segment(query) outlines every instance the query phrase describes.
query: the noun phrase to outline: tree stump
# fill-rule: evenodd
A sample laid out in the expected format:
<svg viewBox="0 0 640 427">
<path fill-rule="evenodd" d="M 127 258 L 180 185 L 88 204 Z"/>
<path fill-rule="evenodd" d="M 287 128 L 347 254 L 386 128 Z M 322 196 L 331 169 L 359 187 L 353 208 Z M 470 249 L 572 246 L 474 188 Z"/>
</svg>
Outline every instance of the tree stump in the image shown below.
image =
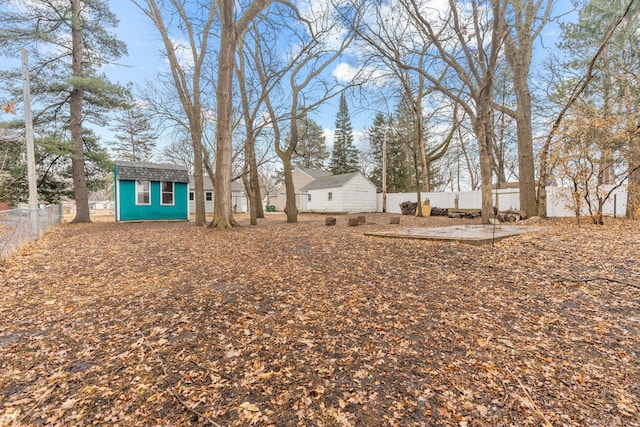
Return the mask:
<svg viewBox="0 0 640 427">
<path fill-rule="evenodd" d="M 363 225 L 366 224 L 366 216 L 358 216 L 357 219 L 358 217 L 359 224 Z"/>
<path fill-rule="evenodd" d="M 396 216 L 390 218 L 390 224 L 400 224 L 400 217 Z"/>
<path fill-rule="evenodd" d="M 334 217 L 327 217 L 325 221 L 325 224 L 328 226 L 332 226 L 336 225 L 336 218 Z"/>
<path fill-rule="evenodd" d="M 358 218 L 349 218 L 348 221 L 348 225 L 351 226 L 356 226 L 360 225 L 360 222 Z"/>
</svg>

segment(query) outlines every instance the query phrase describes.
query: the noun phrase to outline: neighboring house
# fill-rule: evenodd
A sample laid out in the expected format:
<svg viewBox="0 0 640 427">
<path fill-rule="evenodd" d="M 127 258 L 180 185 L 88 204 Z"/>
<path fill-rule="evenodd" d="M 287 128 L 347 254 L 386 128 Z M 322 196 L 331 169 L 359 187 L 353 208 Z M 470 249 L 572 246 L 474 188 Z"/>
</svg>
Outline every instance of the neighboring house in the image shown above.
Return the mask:
<svg viewBox="0 0 640 427">
<path fill-rule="evenodd" d="M 294 185 L 294 189 L 296 197 L 296 205 L 299 211 L 303 211 L 301 208 L 303 203 L 300 190 L 308 184 L 319 178 L 323 177 L 332 176 L 329 172 L 304 168 L 297 168 L 293 170 L 292 175 Z M 276 211 L 283 211 L 286 204 L 286 189 L 283 184 L 281 187 L 273 191 L 268 197 L 268 204 L 274 206 Z"/>
<path fill-rule="evenodd" d="M 175 165 L 165 165 L 137 162 L 116 161 L 114 165 L 114 189 L 116 221 L 172 220 L 188 220 L 188 171 L 186 167 Z"/>
<path fill-rule="evenodd" d="M 377 193 L 376 186 L 359 171 L 345 174 L 325 176 L 317 178 L 300 189 L 302 197 L 299 207 L 300 212 L 336 213 L 376 212 L 377 207 Z"/>
<path fill-rule="evenodd" d="M 232 201 L 231 205 L 235 213 L 241 213 L 248 212 L 247 198 L 243 183 L 239 179 L 231 182 Z M 204 175 L 203 179 L 205 198 L 205 213 L 210 214 L 214 212 L 214 187 L 209 177 Z M 195 213 L 195 184 L 192 176 L 189 176 L 189 213 Z"/>
</svg>

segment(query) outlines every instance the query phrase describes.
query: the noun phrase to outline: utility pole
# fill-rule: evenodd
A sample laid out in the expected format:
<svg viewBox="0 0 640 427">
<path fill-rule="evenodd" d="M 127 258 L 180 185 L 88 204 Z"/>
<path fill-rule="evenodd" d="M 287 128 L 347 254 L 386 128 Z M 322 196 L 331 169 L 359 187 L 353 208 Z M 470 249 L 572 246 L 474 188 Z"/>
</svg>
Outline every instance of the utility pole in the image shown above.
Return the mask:
<svg viewBox="0 0 640 427">
<path fill-rule="evenodd" d="M 25 114 L 25 134 L 27 158 L 28 174 L 29 206 L 30 211 L 36 211 L 38 208 L 37 181 L 34 148 L 34 144 L 33 121 L 31 107 L 28 56 L 28 51 L 22 48 L 22 63 L 23 85 L 24 108 Z"/>
<path fill-rule="evenodd" d="M 386 181 L 387 175 L 387 139 L 388 129 L 385 124 L 384 136 L 383 140 L 382 167 L 382 212 L 386 214 L 387 196 L 387 185 Z"/>
</svg>

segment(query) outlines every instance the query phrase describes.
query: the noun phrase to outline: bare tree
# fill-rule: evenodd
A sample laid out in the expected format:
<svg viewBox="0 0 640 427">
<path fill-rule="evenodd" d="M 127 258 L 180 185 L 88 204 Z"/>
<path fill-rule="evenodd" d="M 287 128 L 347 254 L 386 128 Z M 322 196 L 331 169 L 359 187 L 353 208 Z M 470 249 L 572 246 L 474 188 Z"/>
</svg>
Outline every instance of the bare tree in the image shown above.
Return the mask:
<svg viewBox="0 0 640 427">
<path fill-rule="evenodd" d="M 179 23 L 179 27 L 185 31 L 189 46 L 187 50 L 190 55 L 188 63 L 181 62 L 179 58 L 179 48 L 171 37 L 163 15 L 156 0 L 131 1 L 145 13 L 156 27 L 163 41 L 176 91 L 187 117 L 194 159 L 193 159 L 196 213 L 195 224 L 201 226 L 206 224 L 205 213 L 203 175 L 203 153 L 202 146 L 203 122 L 201 83 L 202 68 L 207 52 L 210 31 L 214 22 L 216 14 L 216 2 L 211 2 L 202 17 L 190 15 L 190 10 L 184 2 L 179 0 L 169 0 L 171 12 Z"/>
<path fill-rule="evenodd" d="M 256 141 L 266 124 L 259 115 L 263 106 L 264 94 L 273 86 L 261 84 L 259 77 L 251 80 L 246 67 L 247 62 L 255 63 L 258 59 L 255 55 L 258 50 L 251 48 L 252 44 L 259 43 L 259 39 L 251 38 L 252 33 L 257 35 L 256 26 L 252 25 L 250 30 L 239 40 L 238 53 L 238 58 L 236 66 L 236 72 L 241 100 L 243 122 L 245 127 L 244 158 L 244 172 L 242 176 L 245 189 L 248 195 L 250 218 L 250 224 L 257 225 L 257 218 L 264 218 L 260 186 L 260 182 L 256 152 Z M 250 88 L 251 83 L 257 83 Z M 249 98 L 254 95 L 253 99 Z"/>
<path fill-rule="evenodd" d="M 492 92 L 497 64 L 504 34 L 504 23 L 500 17 L 505 13 L 506 0 L 472 1 L 463 5 L 453 0 L 449 0 L 447 10 L 436 10 L 419 0 L 398 0 L 400 15 L 397 19 L 410 24 L 401 24 L 410 28 L 409 36 L 401 39 L 390 37 L 388 31 L 390 18 L 380 9 L 373 10 L 378 25 L 374 28 L 370 25 L 367 32 L 362 31 L 361 35 L 391 61 L 403 68 L 421 73 L 435 89 L 447 96 L 461 107 L 469 118 L 477 141 L 480 159 L 483 222 L 488 222 L 493 213 L 492 190 L 492 149 L 494 137 L 492 126 Z M 418 62 L 408 63 L 392 54 L 399 43 L 409 52 L 423 51 L 425 44 L 429 45 L 430 60 L 422 65 Z"/>
<path fill-rule="evenodd" d="M 263 61 L 256 63 L 257 69 L 263 83 L 274 79 L 283 82 L 284 100 L 280 106 L 276 105 L 271 92 L 265 98 L 265 105 L 269 114 L 274 137 L 275 152 L 282 161 L 286 194 L 285 212 L 287 216 L 287 222 L 296 223 L 298 211 L 296 204 L 292 160 L 298 141 L 298 123 L 311 111 L 328 100 L 344 92 L 345 86 L 336 81 L 330 81 L 322 76 L 328 68 L 338 60 L 355 38 L 355 31 L 344 34 L 336 34 L 336 29 L 341 27 L 338 16 L 334 14 L 330 5 L 324 5 L 323 10 L 310 12 L 315 14 L 312 21 L 305 21 L 304 28 L 288 25 L 284 30 L 289 31 L 298 41 L 295 51 L 289 53 L 287 62 L 280 64 L 278 69 L 274 71 L 274 63 L 264 62 L 271 59 L 276 52 L 274 45 L 269 48 L 260 45 Z M 284 138 L 283 126 L 288 127 L 289 133 L 288 138 Z M 336 47 L 329 44 L 339 38 Z M 294 12 L 300 20 L 296 9 Z"/>
<path fill-rule="evenodd" d="M 532 58 L 533 44 L 549 20 L 554 0 L 507 0 L 509 13 L 502 15 L 506 21 L 502 24 L 506 30 L 505 35 L 504 52 L 511 75 L 517 106 L 515 110 L 510 109 L 503 105 L 497 107 L 516 119 L 518 150 L 518 170 L 520 193 L 520 208 L 529 216 L 537 215 L 538 211 L 536 193 L 536 186 L 534 170 L 535 166 L 533 150 L 532 111 L 531 93 L 529 85 L 529 77 Z"/>
<path fill-rule="evenodd" d="M 235 66 L 235 55 L 240 35 L 246 31 L 250 23 L 267 7 L 271 4 L 272 0 L 255 0 L 249 3 L 243 11 L 238 19 L 235 18 L 235 2 L 231 0 L 220 0 L 221 35 L 218 56 L 218 77 L 216 91 L 217 116 L 215 183 L 214 216 L 210 226 L 223 229 L 230 228 L 235 225 L 231 203 L 232 147 L 233 113 L 233 77 Z"/>
</svg>

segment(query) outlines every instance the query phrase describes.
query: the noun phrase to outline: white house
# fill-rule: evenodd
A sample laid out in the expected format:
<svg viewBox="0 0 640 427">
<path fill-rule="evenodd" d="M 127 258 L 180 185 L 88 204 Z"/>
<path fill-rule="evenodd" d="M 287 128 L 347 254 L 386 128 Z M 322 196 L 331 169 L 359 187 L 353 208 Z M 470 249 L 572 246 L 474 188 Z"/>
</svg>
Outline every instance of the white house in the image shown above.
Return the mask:
<svg viewBox="0 0 640 427">
<path fill-rule="evenodd" d="M 377 207 L 376 186 L 360 172 L 353 172 L 348 174 L 323 176 L 315 179 L 300 189 L 301 197 L 301 202 L 298 206 L 301 212 L 336 213 L 375 212 Z"/>
<path fill-rule="evenodd" d="M 236 180 L 231 182 L 232 200 L 232 206 L 235 213 L 240 213 L 247 212 L 248 210 L 247 198 L 244 186 L 240 180 Z M 214 187 L 209 177 L 204 176 L 205 209 L 205 213 L 210 214 L 214 212 Z M 189 213 L 195 213 L 195 186 L 193 176 L 189 176 Z"/>
<path fill-rule="evenodd" d="M 319 178 L 332 175 L 329 172 L 304 168 L 295 168 L 292 172 L 292 176 L 296 198 L 296 205 L 299 211 L 304 211 L 302 208 L 301 188 Z M 283 211 L 286 204 L 286 189 L 284 185 L 281 186 L 268 195 L 268 200 L 266 204 L 274 206 L 276 211 Z"/>
</svg>

